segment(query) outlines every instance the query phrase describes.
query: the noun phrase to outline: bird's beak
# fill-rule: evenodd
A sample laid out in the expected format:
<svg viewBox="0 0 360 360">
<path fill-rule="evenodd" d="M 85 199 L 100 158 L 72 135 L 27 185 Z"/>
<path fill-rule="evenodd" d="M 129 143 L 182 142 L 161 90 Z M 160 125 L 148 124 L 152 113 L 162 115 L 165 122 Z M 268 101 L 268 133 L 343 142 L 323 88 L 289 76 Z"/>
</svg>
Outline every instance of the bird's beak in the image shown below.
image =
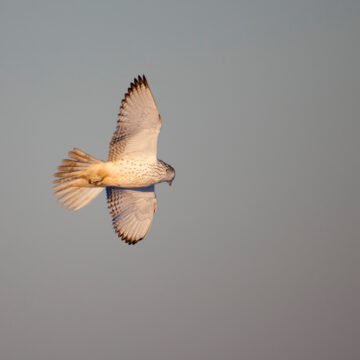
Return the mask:
<svg viewBox="0 0 360 360">
<path fill-rule="evenodd" d="M 168 181 L 169 186 L 171 186 L 173 181 L 174 180 L 169 180 L 171 181 Z"/>
</svg>

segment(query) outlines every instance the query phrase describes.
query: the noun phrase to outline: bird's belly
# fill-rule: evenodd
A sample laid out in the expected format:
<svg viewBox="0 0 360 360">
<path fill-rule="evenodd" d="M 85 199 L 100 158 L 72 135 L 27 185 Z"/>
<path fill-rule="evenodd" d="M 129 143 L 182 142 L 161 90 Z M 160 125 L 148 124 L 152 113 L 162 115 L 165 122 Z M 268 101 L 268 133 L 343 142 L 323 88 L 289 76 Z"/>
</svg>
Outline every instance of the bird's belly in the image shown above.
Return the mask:
<svg viewBox="0 0 360 360">
<path fill-rule="evenodd" d="M 152 185 L 157 182 L 155 177 L 151 170 L 151 166 L 146 166 L 143 162 L 125 160 L 127 161 L 108 162 L 104 163 L 107 175 L 103 178 L 102 185 L 105 186 L 112 186 L 128 188 L 139 187 L 144 187 Z"/>
</svg>

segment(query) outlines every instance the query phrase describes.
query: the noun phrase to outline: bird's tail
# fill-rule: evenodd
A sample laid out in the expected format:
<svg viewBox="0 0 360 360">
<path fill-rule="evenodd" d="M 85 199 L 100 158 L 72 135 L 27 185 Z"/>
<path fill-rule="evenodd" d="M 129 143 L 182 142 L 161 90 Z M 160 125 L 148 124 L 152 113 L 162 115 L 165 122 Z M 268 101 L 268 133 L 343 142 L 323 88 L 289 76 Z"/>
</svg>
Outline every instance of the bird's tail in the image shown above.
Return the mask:
<svg viewBox="0 0 360 360">
<path fill-rule="evenodd" d="M 57 196 L 60 203 L 69 209 L 76 211 L 83 207 L 93 200 L 103 189 L 102 187 L 96 187 L 89 183 L 87 175 L 88 169 L 94 165 L 103 162 L 76 148 L 75 148 L 67 154 L 72 159 L 64 159 L 58 169 L 60 171 L 53 175 L 57 178 L 54 182 L 54 195 Z"/>
</svg>

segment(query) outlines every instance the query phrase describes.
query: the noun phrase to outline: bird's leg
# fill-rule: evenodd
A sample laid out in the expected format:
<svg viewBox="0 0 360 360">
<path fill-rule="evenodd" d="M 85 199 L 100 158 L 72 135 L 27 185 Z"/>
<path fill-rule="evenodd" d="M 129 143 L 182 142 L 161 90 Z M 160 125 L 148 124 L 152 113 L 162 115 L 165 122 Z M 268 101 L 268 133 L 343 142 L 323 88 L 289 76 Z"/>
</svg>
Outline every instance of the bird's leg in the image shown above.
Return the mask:
<svg viewBox="0 0 360 360">
<path fill-rule="evenodd" d="M 89 178 L 88 181 L 89 184 L 92 185 L 98 186 L 101 185 L 102 181 L 103 181 L 104 177 L 96 177 L 98 178 L 92 177 L 94 178 Z"/>
<path fill-rule="evenodd" d="M 96 186 L 105 186 L 104 182 L 106 182 L 106 179 L 109 175 L 108 171 L 107 171 L 105 163 L 100 162 L 102 163 L 94 164 L 84 175 L 89 185 Z"/>
</svg>

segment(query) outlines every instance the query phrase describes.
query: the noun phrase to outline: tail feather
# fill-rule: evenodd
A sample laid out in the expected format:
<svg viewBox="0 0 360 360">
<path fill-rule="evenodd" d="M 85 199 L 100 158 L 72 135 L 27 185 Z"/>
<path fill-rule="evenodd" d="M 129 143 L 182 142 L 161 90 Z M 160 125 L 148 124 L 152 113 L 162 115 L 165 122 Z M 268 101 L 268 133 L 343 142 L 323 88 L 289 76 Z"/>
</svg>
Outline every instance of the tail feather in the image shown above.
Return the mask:
<svg viewBox="0 0 360 360">
<path fill-rule="evenodd" d="M 98 163 L 99 161 L 99 160 L 86 153 L 80 149 L 78 148 L 74 148 L 73 150 L 69 152 L 69 156 L 78 161 L 88 163 Z"/>
<path fill-rule="evenodd" d="M 78 210 L 86 205 L 96 197 L 103 189 L 102 187 L 97 187 L 91 186 L 84 175 L 87 169 L 94 164 L 102 162 L 77 148 L 75 148 L 68 153 L 71 159 L 64 159 L 62 163 L 58 168 L 59 172 L 55 173 L 54 175 L 57 179 L 54 180 L 54 195 L 58 197 L 59 202 L 64 206 L 74 211 Z"/>
<path fill-rule="evenodd" d="M 98 195 L 98 194 L 104 189 L 95 187 L 93 188 L 74 188 L 73 192 L 67 194 L 58 199 L 60 200 L 59 201 L 66 207 L 72 210 L 76 211 L 85 206 L 86 205 Z"/>
<path fill-rule="evenodd" d="M 78 171 L 74 171 L 70 169 L 68 170 L 62 169 L 61 168 L 62 172 L 58 172 L 54 174 L 54 178 L 55 177 L 61 178 L 56 180 L 58 182 L 62 182 L 64 179 L 69 178 L 70 178 L 70 180 L 76 176 L 80 176 L 82 174 L 82 170 Z M 59 169 L 60 171 L 60 166 Z"/>
</svg>

